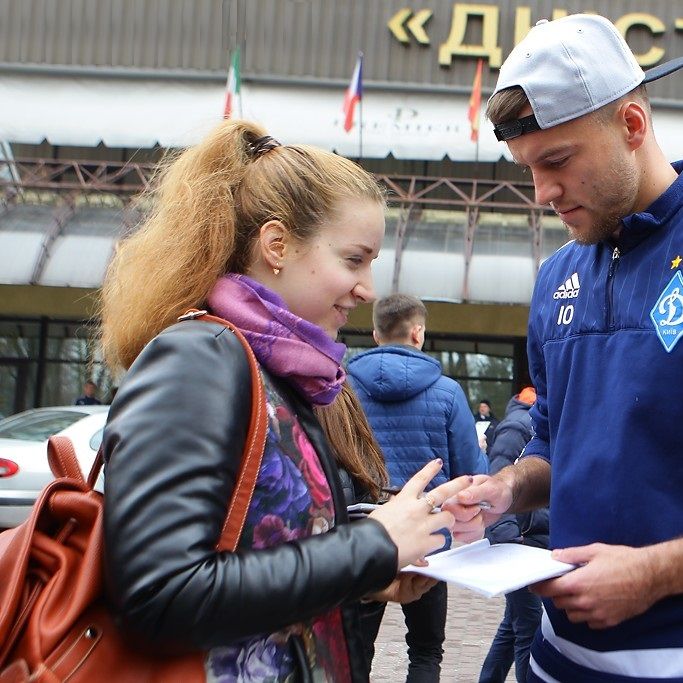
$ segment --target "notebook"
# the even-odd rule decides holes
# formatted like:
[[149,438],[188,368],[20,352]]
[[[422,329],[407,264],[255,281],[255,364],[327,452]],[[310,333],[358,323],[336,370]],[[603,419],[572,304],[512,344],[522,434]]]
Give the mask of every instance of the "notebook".
[[487,597],[501,595],[542,580],[559,576],[575,569],[575,565],[564,563],[553,559],[549,550],[514,543],[490,544],[487,538],[473,543],[459,546],[427,557],[428,567],[409,565],[401,571],[419,573],[473,590]]

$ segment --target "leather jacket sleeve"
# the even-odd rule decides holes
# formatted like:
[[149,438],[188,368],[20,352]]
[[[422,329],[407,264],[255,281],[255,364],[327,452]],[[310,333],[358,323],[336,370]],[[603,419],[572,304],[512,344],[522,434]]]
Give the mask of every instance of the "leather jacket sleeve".
[[110,599],[127,628],[145,641],[165,647],[178,643],[204,649],[230,643],[247,636],[272,632],[389,585],[396,573],[397,550],[382,526],[372,520],[338,526],[330,532],[263,550],[219,553],[215,550],[241,459],[250,411],[249,368],[240,342],[222,325],[190,320],[168,328],[147,345],[129,371],[113,402],[104,436],[105,470],[105,571]]

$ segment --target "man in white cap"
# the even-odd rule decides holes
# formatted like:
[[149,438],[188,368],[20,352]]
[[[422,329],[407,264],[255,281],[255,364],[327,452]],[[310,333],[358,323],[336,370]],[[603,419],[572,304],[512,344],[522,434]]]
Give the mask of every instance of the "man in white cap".
[[[499,139],[506,142],[515,162],[531,170],[538,203],[551,205],[574,238],[546,261],[539,272],[531,304],[528,343],[531,378],[539,394],[531,412],[535,433],[518,462],[492,477],[482,475],[444,506],[456,515],[455,538],[473,540],[504,511],[520,512],[550,503],[550,540],[556,558],[579,567],[559,578],[538,584],[532,589],[544,598],[545,614],[533,645],[528,681],[566,682],[683,681],[683,450],[678,429],[683,410],[683,308],[683,162],[670,164],[655,140],[645,83],[683,67],[683,58],[644,73],[614,24],[596,15],[575,15],[536,25],[506,59],[486,111]],[[470,504],[486,500],[493,506],[490,512]]]

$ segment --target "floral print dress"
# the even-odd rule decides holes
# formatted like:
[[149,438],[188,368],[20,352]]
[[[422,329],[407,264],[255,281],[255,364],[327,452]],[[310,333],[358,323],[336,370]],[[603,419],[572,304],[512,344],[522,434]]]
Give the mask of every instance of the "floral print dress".
[[[335,516],[331,490],[316,452],[292,410],[264,376],[269,422],[265,449],[252,500],[240,542],[239,548],[263,549],[289,541],[326,532],[334,526]],[[305,623],[300,623],[274,633],[253,637],[235,645],[214,648],[208,653],[205,666],[207,683],[294,681],[298,679],[297,662],[293,655],[291,638],[300,638],[314,681],[350,682],[348,651],[339,608]]]

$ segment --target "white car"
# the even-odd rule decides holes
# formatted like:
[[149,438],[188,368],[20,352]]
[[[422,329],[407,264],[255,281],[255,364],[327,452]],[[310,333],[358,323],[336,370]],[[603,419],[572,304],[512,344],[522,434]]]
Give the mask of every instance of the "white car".
[[[72,439],[82,472],[87,476],[101,442],[109,406],[91,406],[66,406],[39,408],[25,411],[0,420],[0,529],[13,527],[26,519],[41,489],[54,478],[49,466],[47,456],[47,437],[57,434],[67,436]],[[97,488],[102,489],[102,473]]]

